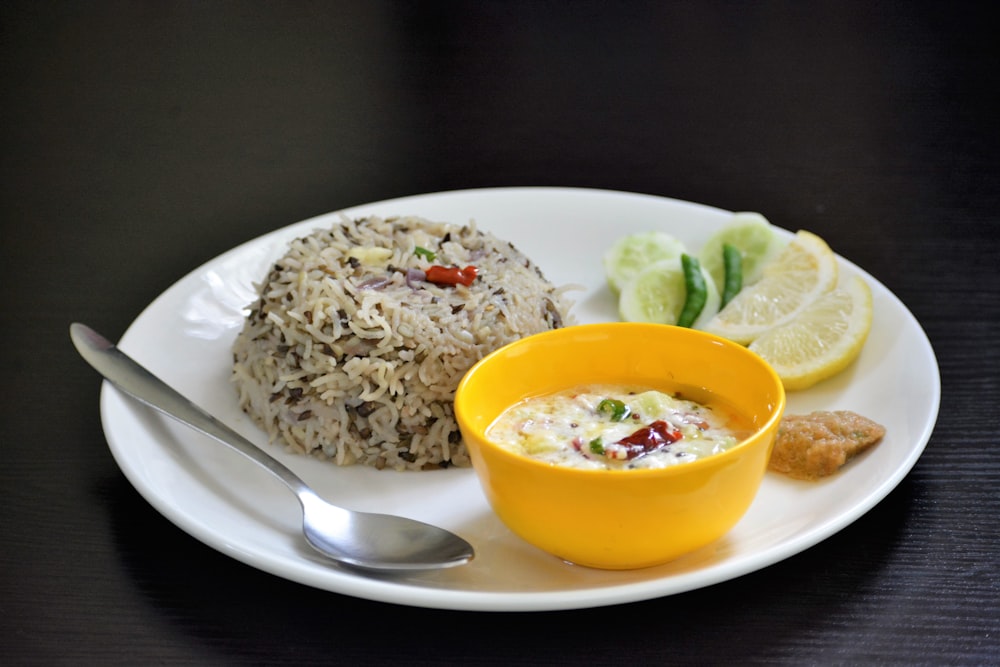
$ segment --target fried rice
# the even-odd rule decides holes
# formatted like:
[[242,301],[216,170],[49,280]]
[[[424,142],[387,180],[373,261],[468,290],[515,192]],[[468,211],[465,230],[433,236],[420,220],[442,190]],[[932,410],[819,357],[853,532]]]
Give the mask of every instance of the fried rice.
[[522,337],[568,324],[570,304],[564,291],[548,282],[535,264],[511,244],[477,228],[474,223],[456,225],[411,217],[367,217],[339,223],[295,240],[267,274],[234,345],[233,377],[242,409],[276,441],[299,453],[319,456],[340,465],[360,464],[399,470],[417,470],[470,465],[453,413],[453,399],[459,381],[473,364],[493,350]]

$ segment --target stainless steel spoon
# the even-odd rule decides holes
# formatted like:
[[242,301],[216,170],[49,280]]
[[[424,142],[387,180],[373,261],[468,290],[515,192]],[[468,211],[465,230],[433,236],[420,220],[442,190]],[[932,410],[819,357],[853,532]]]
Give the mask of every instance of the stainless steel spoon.
[[330,504],[322,499],[288,468],[187,399],[128,356],[99,334],[83,324],[73,323],[70,328],[71,337],[81,356],[105,378],[127,394],[177,420],[231,447],[276,476],[296,494],[302,506],[304,535],[308,543],[321,553],[338,562],[359,568],[384,572],[421,570],[452,567],[466,563],[474,557],[474,550],[470,544],[453,533],[425,523],[397,516],[353,511]]

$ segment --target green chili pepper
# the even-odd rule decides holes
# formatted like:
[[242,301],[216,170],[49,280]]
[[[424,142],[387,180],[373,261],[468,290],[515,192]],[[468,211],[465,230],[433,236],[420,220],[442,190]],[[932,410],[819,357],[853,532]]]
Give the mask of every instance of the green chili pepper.
[[605,452],[602,441],[600,437],[593,439],[589,444],[589,448],[591,452],[602,456]]
[[599,402],[597,409],[599,413],[605,413],[610,415],[612,421],[618,422],[623,420],[631,414],[631,409],[624,403],[620,400],[608,398]]
[[436,257],[436,253],[432,251],[422,247],[417,246],[414,250],[414,254],[419,257],[422,257],[429,261],[434,261]]
[[681,261],[684,274],[686,290],[686,297],[685,302],[677,321],[677,325],[683,327],[691,327],[705,306],[707,299],[707,287],[701,271],[700,264],[697,259],[686,254],[681,254]]
[[725,306],[742,288],[742,255],[738,248],[730,244],[723,244],[723,258],[725,274],[725,279],[723,292],[721,298],[720,308]]

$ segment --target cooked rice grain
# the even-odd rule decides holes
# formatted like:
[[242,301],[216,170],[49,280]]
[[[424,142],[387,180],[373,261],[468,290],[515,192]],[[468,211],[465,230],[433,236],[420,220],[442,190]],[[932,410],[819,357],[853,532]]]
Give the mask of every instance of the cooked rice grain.
[[[272,442],[283,442],[293,451],[321,456],[341,465],[361,464],[404,471],[470,464],[453,413],[454,392],[464,373],[486,354],[521,337],[562,326],[567,321],[569,305],[561,291],[546,281],[540,270],[514,246],[476,228],[474,224],[458,226],[411,217],[381,219],[368,217],[335,225],[291,242],[288,253],[273,265],[235,343],[233,376],[242,409],[267,431]],[[427,282],[424,271],[430,266],[475,266],[479,275],[471,285],[442,286]],[[433,261],[418,248],[434,253]]]

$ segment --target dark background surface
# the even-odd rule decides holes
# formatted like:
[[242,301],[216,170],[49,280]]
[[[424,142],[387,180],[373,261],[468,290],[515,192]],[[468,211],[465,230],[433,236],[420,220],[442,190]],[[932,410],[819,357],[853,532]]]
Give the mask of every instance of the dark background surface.
[[[865,2],[630,2],[534,3],[6,2],[0,10],[2,272],[0,278],[4,423],[0,477],[0,659],[2,663],[411,664],[841,663],[995,664],[1000,654],[1000,587],[997,327],[1000,323],[998,192],[998,51],[985,4]],[[609,608],[527,615],[436,611],[365,601],[307,588],[252,569],[203,546],[156,513],[125,480],[108,452],[98,413],[99,378],[74,353],[66,329],[78,319],[115,338],[164,289],[201,263],[246,240],[310,216],[360,203],[429,191],[504,185],[589,186],[664,195],[736,210],[759,210],[781,227],[811,229],[897,294],[921,322],[938,354],[943,390],[940,418],[925,453],[899,487],[859,521],[814,548],[762,571],[701,591]]]

